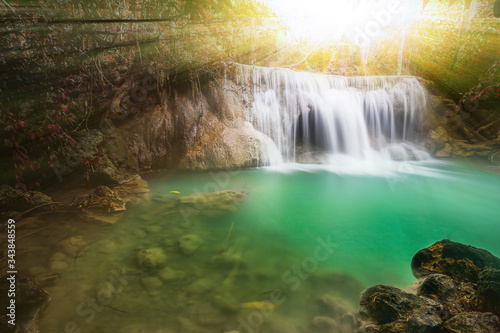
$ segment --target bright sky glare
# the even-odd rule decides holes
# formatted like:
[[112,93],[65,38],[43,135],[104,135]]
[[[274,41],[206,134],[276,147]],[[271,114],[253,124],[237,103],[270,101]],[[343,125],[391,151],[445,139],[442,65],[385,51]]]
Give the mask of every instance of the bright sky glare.
[[289,28],[292,37],[303,38],[320,42],[339,41],[343,36],[352,43],[359,44],[368,44],[385,34],[388,29],[396,28],[400,30],[417,16],[422,6],[422,0],[262,0],[276,12],[278,16],[282,17]]

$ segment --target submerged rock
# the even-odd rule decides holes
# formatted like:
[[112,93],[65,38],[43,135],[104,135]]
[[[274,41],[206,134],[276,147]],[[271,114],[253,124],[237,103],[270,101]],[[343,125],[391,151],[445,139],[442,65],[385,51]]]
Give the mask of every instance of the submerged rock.
[[488,251],[448,240],[442,240],[425,249],[419,251],[414,255],[411,265],[415,277],[420,278],[434,273],[445,274],[459,281],[470,282],[477,283],[478,277],[481,271],[491,267],[500,269],[500,259],[494,256]]
[[183,254],[189,255],[193,253],[198,249],[202,242],[200,238],[197,235],[193,234],[189,234],[184,236],[179,239],[179,245],[180,249]]
[[138,254],[138,262],[140,267],[147,270],[151,270],[159,267],[167,260],[167,256],[164,251],[160,248],[150,248],[152,249],[141,250]]
[[398,288],[390,286],[379,285],[368,289],[361,295],[360,308],[359,312],[362,317],[372,319],[378,324],[386,324],[401,319],[406,319],[414,315],[418,316],[439,314],[442,310],[442,306],[433,300],[417,296],[403,291]]
[[82,236],[75,236],[63,240],[59,242],[59,249],[64,253],[69,256],[73,258],[77,256],[88,247],[88,243],[84,240]]
[[500,322],[499,317],[492,313],[470,312],[465,312],[457,315],[447,321],[443,325],[443,332],[448,333],[496,333],[500,332]]
[[240,203],[247,197],[247,192],[232,191],[226,190],[228,191],[202,192],[196,193],[177,199],[177,203],[181,206],[193,209],[203,215],[211,217],[226,215],[235,211]]
[[32,278],[29,278],[21,274],[15,274],[15,326],[10,325],[8,322],[10,319],[6,308],[10,306],[10,298],[7,297],[11,284],[7,278],[11,275],[5,275],[1,278],[0,285],[0,292],[2,296],[0,298],[0,305],[2,309],[2,314],[0,318],[0,331],[5,333],[16,332],[28,332],[32,333],[39,332],[37,325],[37,321],[40,313],[47,305],[50,300],[50,296],[43,290],[39,288]]
[[479,307],[482,311],[486,311],[495,313],[496,315],[500,316],[500,269],[489,268],[480,273],[479,277],[478,286],[478,299]]
[[159,293],[158,289],[162,287],[163,283],[159,278],[153,277],[143,277],[141,280],[141,284],[151,293],[155,294],[159,294]]
[[185,272],[173,270],[172,268],[167,266],[160,271],[159,274],[160,279],[161,279],[166,282],[171,282],[183,279],[187,276]]

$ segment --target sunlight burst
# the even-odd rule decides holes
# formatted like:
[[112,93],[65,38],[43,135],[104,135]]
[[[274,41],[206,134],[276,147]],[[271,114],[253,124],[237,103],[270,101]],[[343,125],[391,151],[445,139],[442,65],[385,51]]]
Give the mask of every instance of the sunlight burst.
[[395,28],[399,31],[416,17],[421,7],[421,1],[417,0],[404,1],[400,0],[310,0],[306,1],[300,0],[264,0],[288,26],[291,37],[318,41],[319,42],[338,41],[344,38],[348,41],[355,44],[368,44],[386,34],[390,30]]

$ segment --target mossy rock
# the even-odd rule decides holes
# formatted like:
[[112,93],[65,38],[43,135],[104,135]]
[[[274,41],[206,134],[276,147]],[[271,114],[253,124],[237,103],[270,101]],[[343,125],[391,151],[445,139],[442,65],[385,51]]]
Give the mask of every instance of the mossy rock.
[[436,273],[447,275],[458,281],[477,283],[479,274],[485,269],[490,268],[495,268],[500,269],[500,259],[493,255],[488,251],[471,246],[448,240],[442,240],[425,249],[418,251],[413,257],[411,265],[414,276],[420,278]]

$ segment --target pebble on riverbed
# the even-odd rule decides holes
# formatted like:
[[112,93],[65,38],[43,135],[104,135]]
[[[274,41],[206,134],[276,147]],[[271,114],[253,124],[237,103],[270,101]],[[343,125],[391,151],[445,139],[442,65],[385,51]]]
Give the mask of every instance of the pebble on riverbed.
[[167,260],[167,256],[164,251],[160,248],[149,248],[151,249],[141,250],[138,254],[138,262],[140,267],[146,270],[151,270],[159,267]]
[[75,236],[62,240],[59,244],[59,249],[63,252],[69,256],[73,258],[80,254],[81,252],[87,248],[88,244],[83,238],[82,236]]
[[186,255],[189,255],[193,253],[198,249],[202,242],[200,238],[197,235],[193,234],[189,234],[184,236],[179,239],[179,247],[182,253]]
[[150,295],[155,296],[160,294],[161,292],[159,289],[162,287],[163,283],[159,278],[153,277],[143,277],[141,280],[141,284],[147,289]]
[[186,273],[185,272],[173,270],[172,268],[167,266],[160,271],[159,274],[160,279],[164,281],[165,282],[171,282],[184,279],[186,277]]

